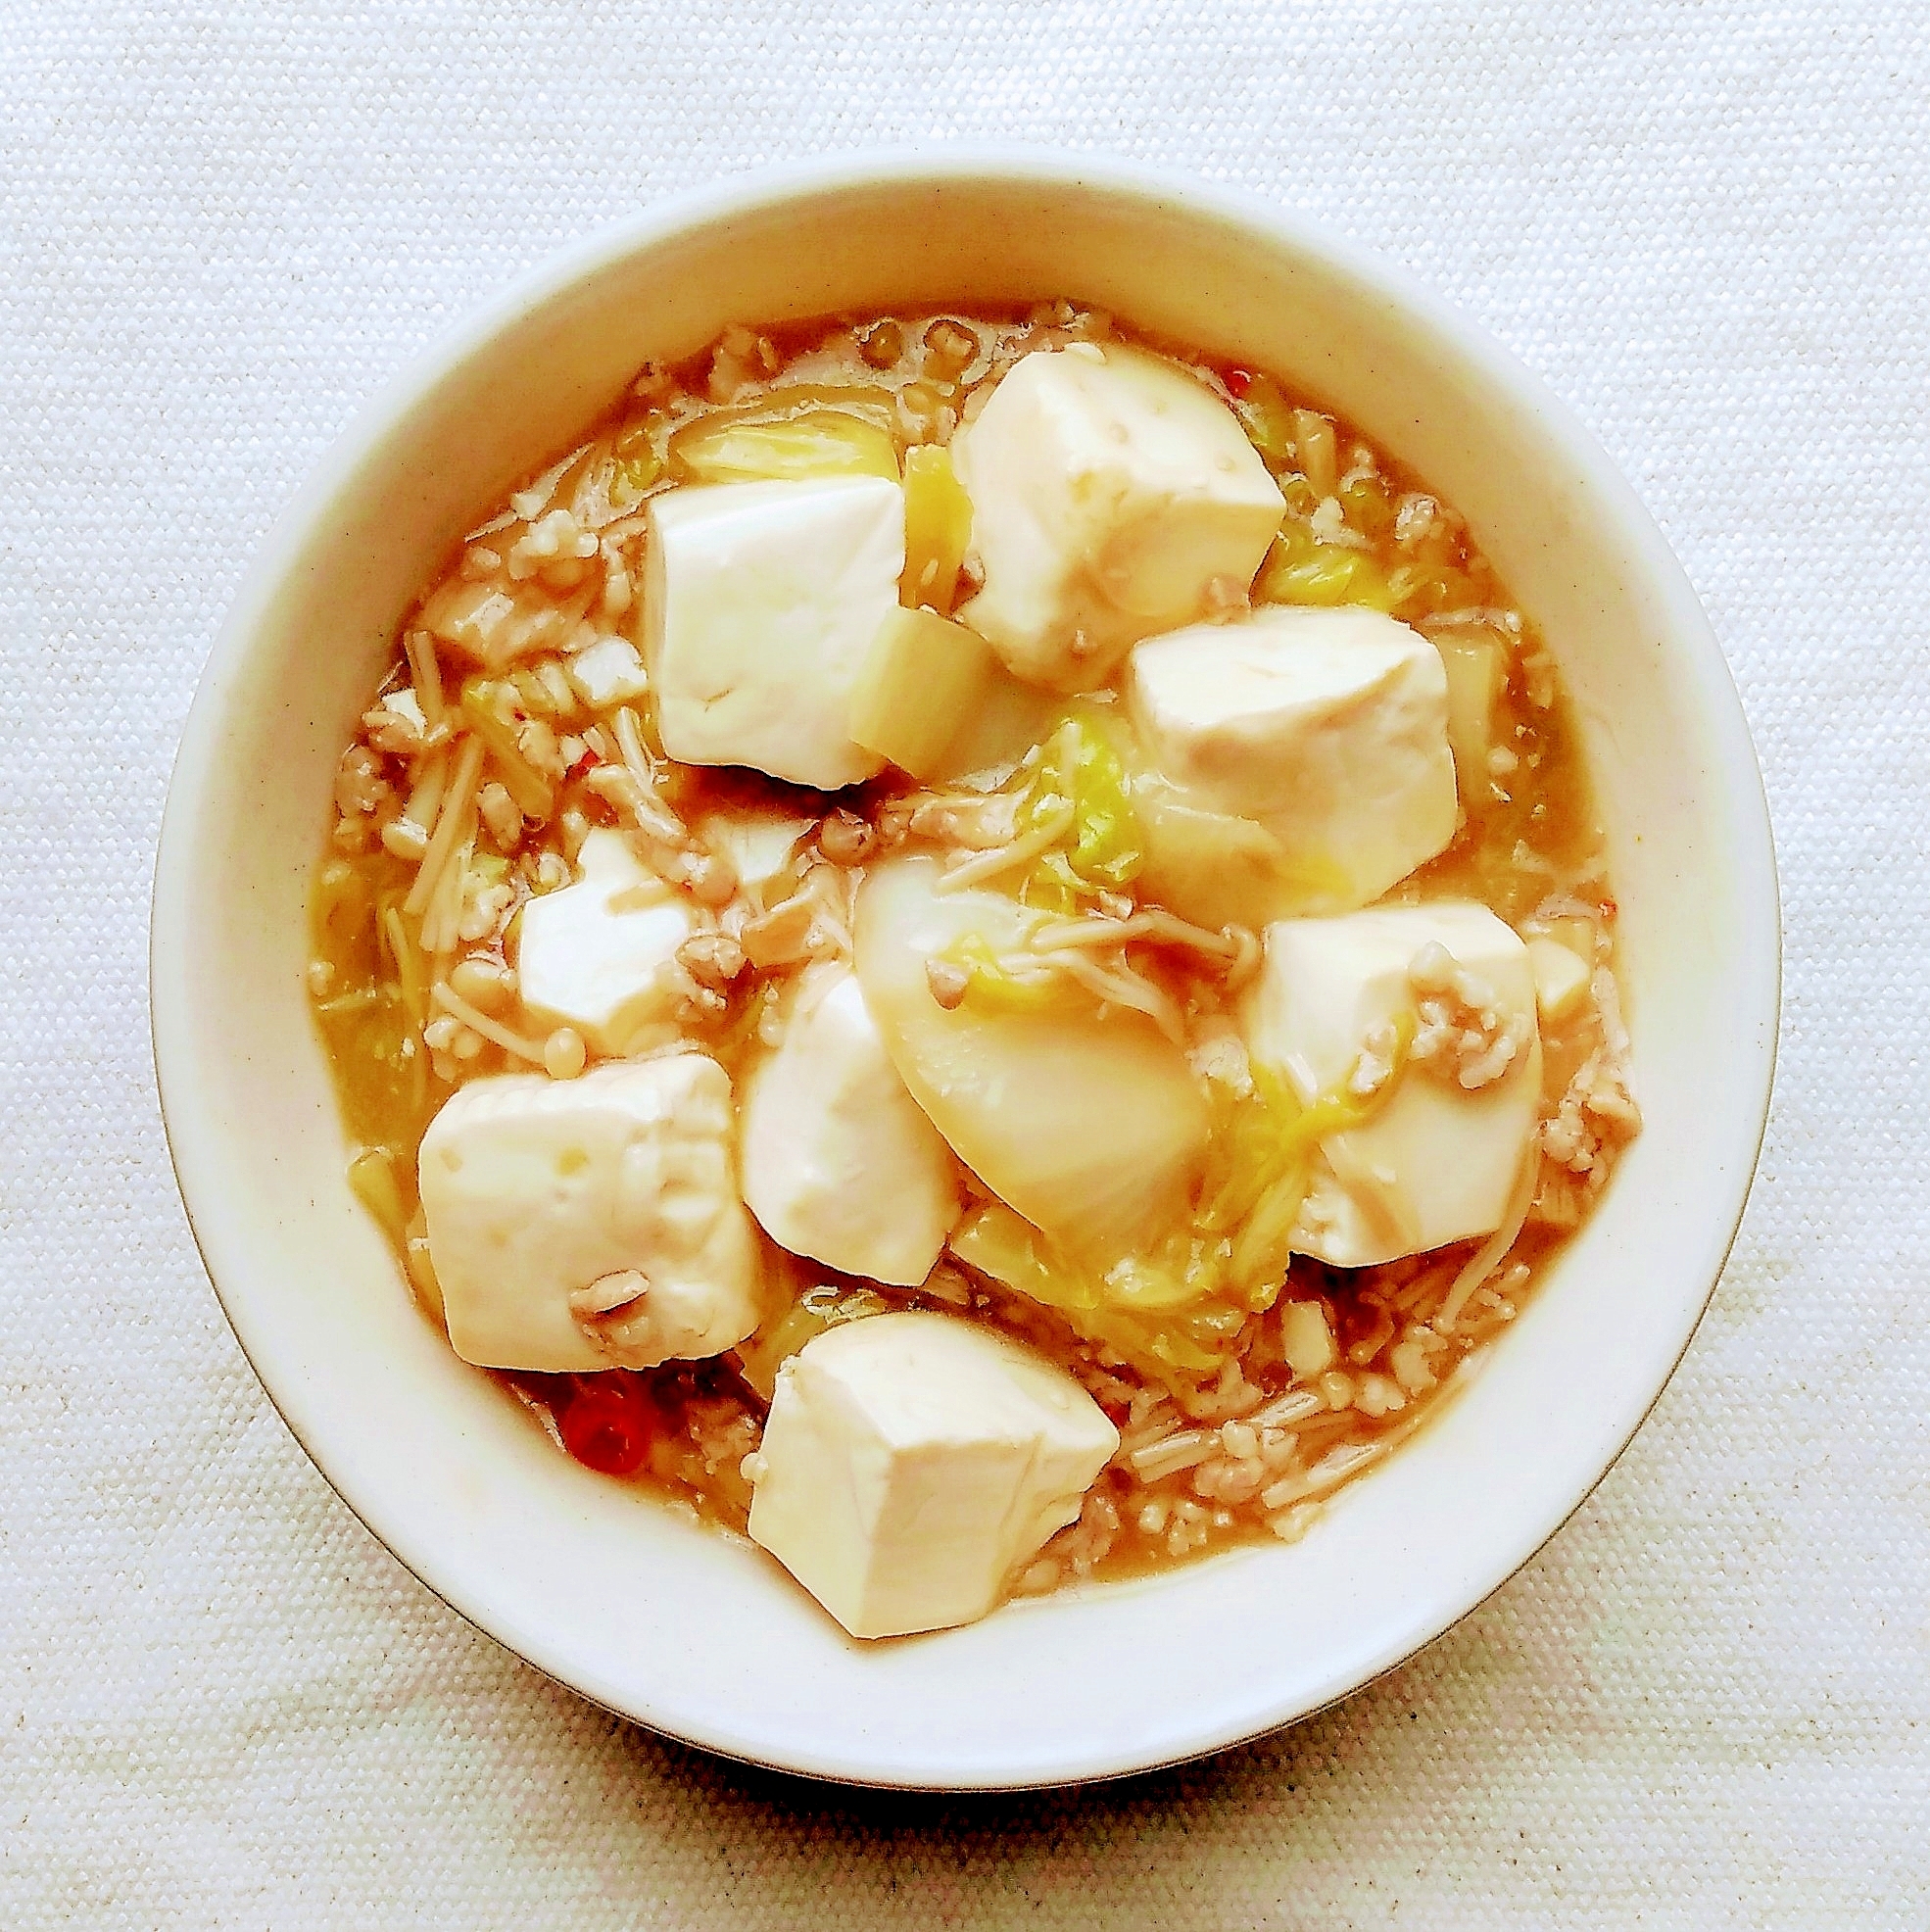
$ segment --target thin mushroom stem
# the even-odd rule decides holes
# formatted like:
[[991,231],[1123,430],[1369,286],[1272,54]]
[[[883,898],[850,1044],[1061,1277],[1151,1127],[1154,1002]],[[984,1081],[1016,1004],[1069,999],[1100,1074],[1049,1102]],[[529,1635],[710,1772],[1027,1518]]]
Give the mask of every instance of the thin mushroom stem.
[[1138,1011],[1151,1018],[1172,1042],[1183,1046],[1186,1033],[1181,1016],[1172,998],[1124,964],[1109,969],[1096,963],[1087,953],[1070,950],[1061,953],[1035,955],[1042,963],[1048,963],[1100,997],[1102,1001]]
[[453,990],[446,980],[438,980],[430,990],[433,1003],[458,1021],[515,1057],[539,1066],[545,1063],[544,1043],[535,1041],[495,1020]]
[[1215,933],[1159,908],[1142,908],[1126,919],[1085,918],[1047,922],[1033,930],[1030,942],[1040,949],[1123,946],[1136,940],[1149,940],[1189,950],[1230,970],[1240,961],[1252,937],[1242,928],[1230,926]]
[[934,889],[941,894],[954,893],[1031,861],[1055,845],[1074,823],[1074,809],[1070,801],[1032,831],[1008,845],[982,853],[941,875]]

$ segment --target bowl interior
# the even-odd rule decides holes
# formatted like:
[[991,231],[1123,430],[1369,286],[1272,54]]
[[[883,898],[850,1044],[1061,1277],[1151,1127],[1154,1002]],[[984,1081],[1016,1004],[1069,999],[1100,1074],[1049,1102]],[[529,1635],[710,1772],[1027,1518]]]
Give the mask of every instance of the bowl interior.
[[[875,1782],[986,1787],[1107,1775],[1210,1749],[1315,1710],[1414,1651],[1504,1579],[1574,1507],[1637,1425],[1686,1342],[1734,1232],[1765,1111],[1777,998],[1775,889],[1759,779],[1732,688],[1691,592],[1652,525],[1587,437],[1505,356],[1379,268],[1254,205],[1115,169],[986,156],[846,165],[723,190],[595,240],[497,306],[379,399],[283,518],[231,614],[190,716],[165,826],[154,919],[154,1021],[169,1131],[197,1237],[242,1343],[290,1425],[354,1509],[432,1588],[505,1643],[596,1700],[688,1740],[771,1764]],[[423,1325],[343,1179],[343,1135],[303,993],[307,898],[335,764],[408,601],[452,542],[519,475],[567,445],[648,357],[686,354],[730,320],[1063,294],[1106,306],[1145,327],[1287,371],[1414,465],[1461,511],[1553,647],[1583,717],[1621,906],[1624,975],[1646,1123],[1599,1212],[1468,1387],[1381,1472],[1345,1493],[1302,1543],[1236,1554],[1147,1581],[1013,1606],[967,1630],[869,1647],[850,1642],[761,1556],[572,1466]]]

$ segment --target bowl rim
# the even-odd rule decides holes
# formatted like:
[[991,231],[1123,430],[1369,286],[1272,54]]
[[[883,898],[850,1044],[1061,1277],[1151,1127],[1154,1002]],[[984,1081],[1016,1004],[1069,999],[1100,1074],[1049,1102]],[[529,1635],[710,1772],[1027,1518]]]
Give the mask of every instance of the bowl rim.
[[[610,1714],[744,1763],[846,1785],[898,1790],[1023,1790],[1111,1779],[1171,1767],[1263,1736],[1332,1707],[1416,1656],[1510,1582],[1586,1503],[1652,1413],[1693,1340],[1739,1232],[1768,1123],[1777,1053],[1783,967],[1780,900],[1768,801],[1739,692],[1688,576],[1635,491],[1591,431],[1517,355],[1404,269],[1302,214],[1251,190],[1098,152],[1016,142],[936,142],[862,149],[759,167],[659,199],[558,249],[440,332],[359,408],[273,519],[239,583],[200,672],[169,775],[155,857],[148,946],[150,1038],[163,1126],[190,1232],[225,1320],[274,1410],[341,1502],[415,1579],[472,1627]],[[522,317],[624,258],[735,217],[856,188],[934,186],[965,182],[1098,190],[1179,205],[1234,226],[1254,228],[1340,272],[1361,294],[1382,299],[1530,407],[1597,499],[1611,509],[1667,613],[1670,651],[1686,656],[1732,800],[1737,911],[1764,966],[1756,989],[1764,1010],[1746,1053],[1756,1070],[1748,1108],[1738,1106],[1731,1197],[1711,1214],[1713,1267],[1672,1358],[1651,1391],[1628,1408],[1615,1450],[1559,1514],[1538,1523],[1502,1574],[1424,1618],[1335,1694],[1290,1710],[1251,1710],[1241,1721],[1167,1739],[1154,1752],[1069,1752],[1063,1774],[929,1781],[819,1759],[807,1751],[778,1757],[723,1732],[603,1698],[523,1632],[513,1642],[435,1581],[435,1550],[375,1522],[384,1512],[352,1496],[288,1413],[250,1348],[245,1301],[229,1284],[222,1215],[222,1159],[195,1100],[185,987],[168,978],[193,911],[187,893],[191,829],[220,743],[225,692],[249,654],[253,637],[324,510],[377,451],[398,417]]]

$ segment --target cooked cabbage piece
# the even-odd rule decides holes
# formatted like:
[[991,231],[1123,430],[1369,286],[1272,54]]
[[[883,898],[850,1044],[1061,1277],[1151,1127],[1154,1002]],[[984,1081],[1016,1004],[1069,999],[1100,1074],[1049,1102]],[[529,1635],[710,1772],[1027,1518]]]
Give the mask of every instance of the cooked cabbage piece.
[[692,483],[711,484],[765,480],[796,480],[837,476],[875,476],[896,481],[899,475],[897,452],[890,432],[873,422],[841,411],[817,410],[775,421],[702,420],[680,433],[671,443],[672,454]]
[[918,779],[938,778],[947,769],[947,753],[965,721],[977,713],[996,666],[985,640],[929,609],[896,609],[887,614],[858,672],[850,697],[850,736],[857,744]]
[[1208,1124],[1206,1100],[1182,1052],[1139,1013],[1100,1011],[1086,996],[1067,997],[1039,1010],[989,1010],[968,1001],[947,1010],[934,990],[930,964],[963,942],[979,941],[994,955],[1022,947],[1031,914],[1001,894],[969,890],[946,894],[936,862],[909,857],[874,869],[858,892],[854,958],[865,998],[906,1086],[960,1158],[989,1189],[1073,1252],[1111,1260],[1152,1231],[1182,1216],[1205,1145]]
[[949,616],[955,601],[959,572],[973,534],[972,507],[945,448],[928,445],[914,448],[906,453],[903,474],[905,498],[905,567],[900,591],[908,607],[929,607],[940,616]]

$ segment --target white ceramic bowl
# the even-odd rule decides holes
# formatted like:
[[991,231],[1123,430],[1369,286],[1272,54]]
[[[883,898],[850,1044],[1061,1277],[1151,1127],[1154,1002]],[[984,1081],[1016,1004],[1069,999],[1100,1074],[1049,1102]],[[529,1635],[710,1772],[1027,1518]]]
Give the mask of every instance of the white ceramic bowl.
[[[273,529],[217,641],[185,730],[161,837],[152,939],[153,1023],[168,1133],[197,1239],[239,1340],[290,1427],[353,1510],[424,1582],[495,1638],[584,1694],[661,1731],[748,1761],[857,1781],[924,1787],[1001,1787],[1093,1778],[1180,1760],[1276,1727],[1340,1697],[1423,1647],[1510,1575],[1573,1510],[1633,1433],[1684,1348],[1733,1239],[1767,1110],[1778,997],[1778,903],[1761,784],[1734,689],[1692,591],[1656,528],[1590,436],[1511,357],[1387,267],[1260,201],[1109,162],[948,148],[770,171],[674,202],[570,249],[434,350],[365,411]],[[728,321],[1065,293],[1183,340],[1286,371],[1415,466],[1455,505],[1552,645],[1580,707],[1610,840],[1645,1128],[1597,1212],[1467,1391],[1381,1471],[1344,1493],[1304,1542],[1240,1552],[1148,1580],[1007,1607],[975,1627],[878,1646],[850,1642],[765,1557],[572,1465],[428,1331],[343,1178],[344,1138],[305,997],[306,901],[327,816],[332,770],[411,595],[450,544],[522,473],[570,442],[647,357],[688,354]]]

